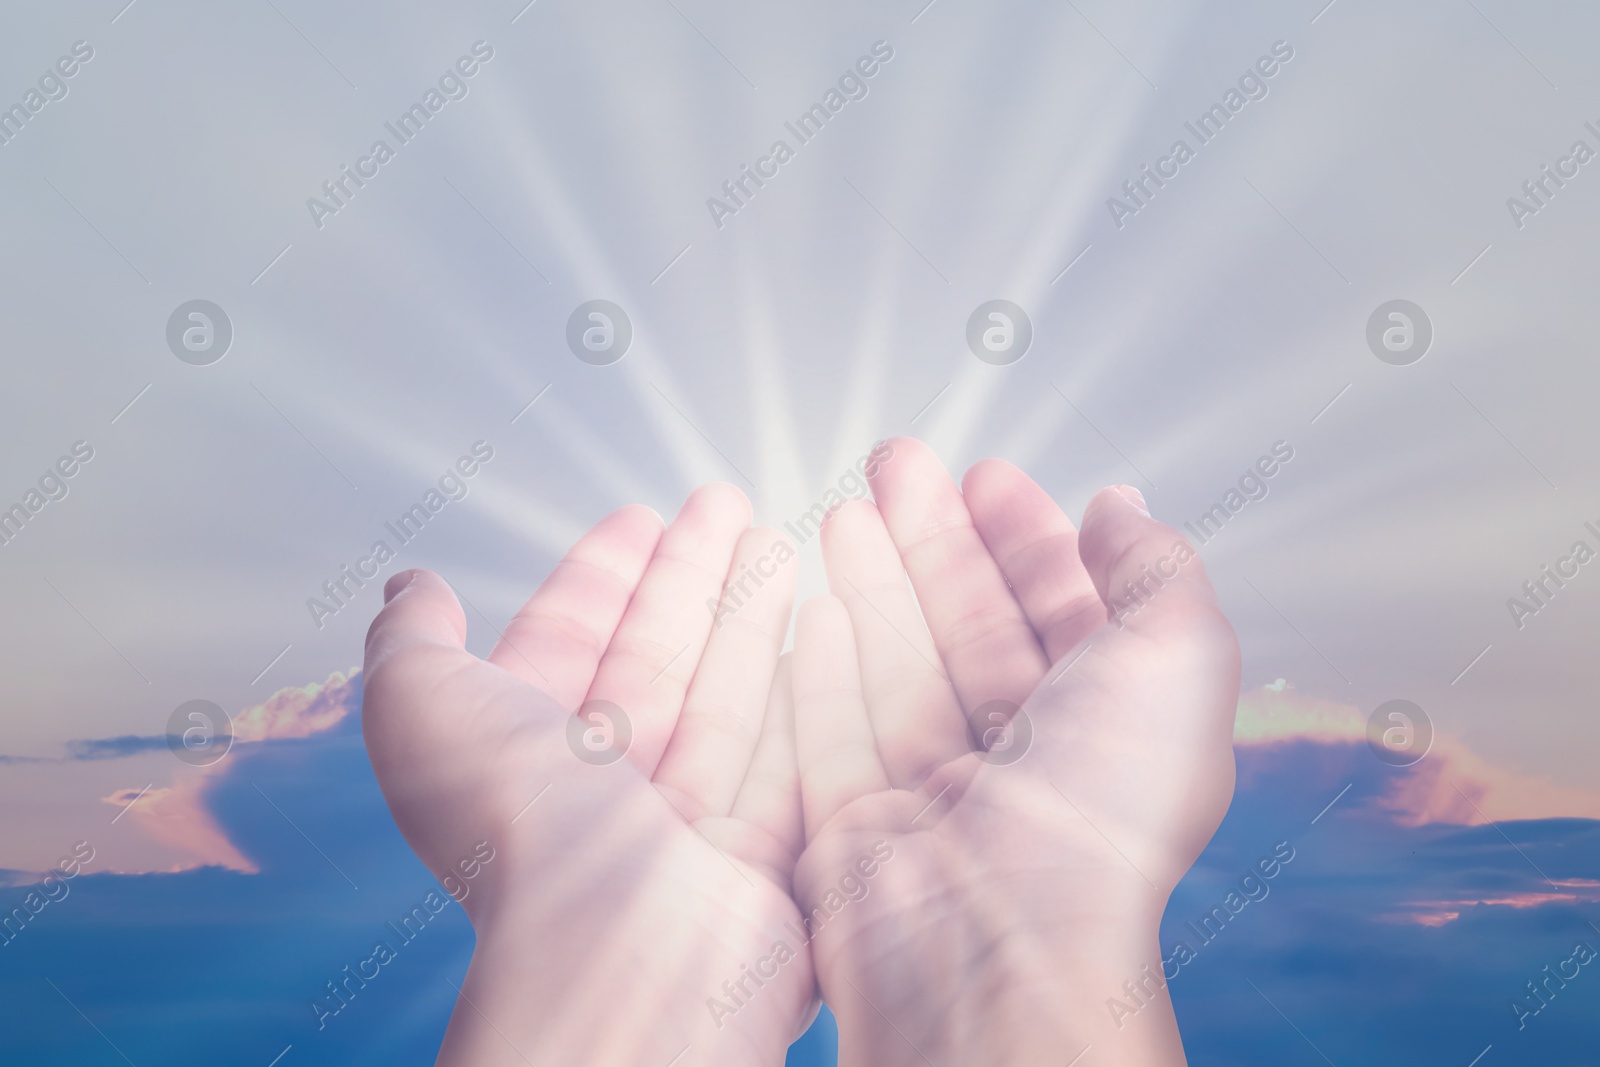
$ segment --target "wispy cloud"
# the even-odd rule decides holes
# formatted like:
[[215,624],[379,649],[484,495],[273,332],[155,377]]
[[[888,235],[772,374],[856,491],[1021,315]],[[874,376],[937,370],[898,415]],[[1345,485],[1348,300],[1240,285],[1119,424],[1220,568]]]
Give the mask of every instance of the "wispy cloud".
[[126,735],[118,737],[101,739],[75,740],[66,743],[67,759],[80,760],[116,759],[166,747],[167,739],[165,735],[140,736],[136,735]]

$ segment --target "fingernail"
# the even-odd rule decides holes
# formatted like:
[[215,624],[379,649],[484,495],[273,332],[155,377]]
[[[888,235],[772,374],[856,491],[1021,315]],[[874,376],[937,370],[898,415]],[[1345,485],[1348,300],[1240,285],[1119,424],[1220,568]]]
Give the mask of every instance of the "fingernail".
[[1149,517],[1150,511],[1140,491],[1129,485],[1116,485],[1116,489],[1121,496],[1140,511],[1144,516]]
[[384,589],[384,600],[385,604],[389,603],[392,599],[411,584],[419,573],[415,568],[395,575],[386,582]]

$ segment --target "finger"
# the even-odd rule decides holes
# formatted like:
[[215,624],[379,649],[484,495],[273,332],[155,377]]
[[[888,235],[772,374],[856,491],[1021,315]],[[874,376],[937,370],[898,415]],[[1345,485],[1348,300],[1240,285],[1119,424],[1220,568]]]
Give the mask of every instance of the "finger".
[[453,591],[444,579],[430,571],[413,569],[394,574],[384,585],[385,604],[371,624],[366,638],[363,675],[367,679],[397,655],[418,648],[464,649],[466,630],[465,616]]
[[443,578],[426,570],[408,570],[393,575],[384,586],[385,604],[371,624],[366,641],[362,679],[363,701],[363,729],[376,763],[393,763],[385,757],[394,739],[417,735],[416,723],[427,724],[432,703],[425,698],[435,694],[438,682],[465,664],[478,663],[464,648],[466,628],[464,613],[452,589]]
[[906,567],[933,638],[965,710],[969,711],[997,698],[1019,705],[1047,671],[1049,663],[1023,612],[975,527],[958,489],[930,448],[912,438],[893,439],[893,461],[881,466],[871,483],[884,521]]
[[1141,494],[1129,485],[1102,489],[1092,498],[1085,511],[1078,547],[1085,566],[1113,622],[1135,631],[1172,636],[1192,623],[1197,615],[1218,616],[1217,599],[1198,555],[1178,531],[1151,518]]
[[696,488],[664,533],[598,667],[587,699],[608,701],[620,708],[632,724],[630,758],[652,777],[675,727],[687,691],[711,631],[715,610],[737,542],[750,523],[751,508],[742,491],[721,482]]
[[[1188,752],[1212,746],[1219,752],[1230,751],[1237,707],[1240,660],[1238,641],[1220,607],[1201,560],[1182,534],[1151,517],[1140,493],[1129,486],[1116,486],[1099,491],[1086,507],[1080,534],[1080,555],[1106,603],[1114,628],[1097,647],[1088,675],[1110,668],[1117,676],[1155,696],[1141,703],[1157,713],[1149,723],[1133,724],[1124,741],[1159,731],[1167,740],[1181,739]],[[1077,679],[1094,688],[1107,684]]]
[[863,695],[883,767],[895,788],[914,788],[941,765],[971,750],[960,704],[939,663],[939,657],[899,555],[877,509],[868,500],[849,503],[830,518],[823,531],[823,550],[831,590],[847,607],[860,664]]
[[657,785],[674,791],[688,802],[681,814],[692,821],[710,815],[728,815],[747,772],[759,738],[776,665],[787,631],[793,601],[797,554],[788,539],[773,528],[748,529],[739,540],[707,642],[671,738],[653,777]]
[[1018,468],[1002,460],[992,459],[975,464],[963,478],[963,496],[975,526],[1053,663],[1106,621],[1105,607],[1079,556],[1077,529],[1046,492]]
[[889,789],[889,780],[880,761],[862,693],[856,648],[846,607],[835,597],[821,596],[804,603],[797,616],[793,671],[796,748],[804,823],[808,842],[840,808],[861,797]]
[[759,740],[747,774],[730,813],[733,818],[751,824],[772,837],[792,860],[803,850],[805,842],[794,735],[794,705],[791,687],[792,654],[784,654],[779,658],[771,686]]
[[630,505],[611,513],[582,536],[571,548],[508,625],[487,659],[548,693],[560,706],[575,710],[588,691],[598,665],[662,535],[662,519],[645,506]]

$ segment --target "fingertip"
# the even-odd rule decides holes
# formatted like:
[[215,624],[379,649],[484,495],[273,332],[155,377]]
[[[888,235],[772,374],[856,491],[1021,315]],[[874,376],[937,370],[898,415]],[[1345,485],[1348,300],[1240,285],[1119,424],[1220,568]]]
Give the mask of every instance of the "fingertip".
[[690,493],[679,513],[680,518],[692,509],[703,509],[719,517],[724,517],[740,526],[748,526],[753,519],[753,508],[746,494],[736,486],[727,482],[713,482],[699,486]]
[[1154,590],[1174,585],[1202,594],[1207,600],[1214,597],[1199,554],[1181,532],[1149,516],[1141,493],[1129,486],[1111,486],[1098,491],[1085,509],[1079,540],[1079,554],[1096,588],[1115,618],[1128,610],[1128,599],[1136,610],[1151,598],[1173,606],[1186,598],[1169,593],[1154,598]]
[[886,440],[885,446],[893,460],[880,463],[877,469],[868,479],[875,495],[880,500],[895,487],[921,478],[938,477],[949,479],[948,470],[933,449],[923,441],[910,437],[897,437]]
[[876,505],[869,499],[864,497],[848,500],[842,505],[827,513],[821,528],[824,548],[836,538],[847,537],[864,528],[864,524],[869,523],[879,515]]
[[1131,485],[1120,484],[1113,487],[1123,499],[1134,506],[1144,517],[1150,517],[1151,512],[1141,492]]
[[920,448],[927,448],[918,438],[905,435],[897,435],[882,440],[875,445],[874,452],[880,449],[891,454],[902,454]]
[[630,503],[616,509],[607,515],[601,522],[606,524],[615,523],[630,529],[648,530],[657,533],[665,527],[665,521],[658,511],[644,504]]
[[412,584],[419,574],[425,573],[420,569],[412,568],[397,573],[389,578],[385,584],[383,594],[386,605],[403,590]]
[[997,458],[989,458],[974,464],[962,479],[962,497],[986,541],[996,534],[996,525],[1013,519],[1024,518],[1037,523],[1044,514],[1049,516],[1048,524],[1053,528],[1063,526],[1071,528],[1070,522],[1046,491],[1025,472],[1010,462]]
[[1093,495],[1085,508],[1081,528],[1086,537],[1093,527],[1103,527],[1108,523],[1112,524],[1153,522],[1148,507],[1141,493],[1132,486],[1112,485],[1101,489]]
[[918,438],[907,436],[897,436],[884,440],[883,448],[896,460],[904,460],[916,462],[931,462],[944,466],[931,446]]
[[641,504],[628,504],[611,512],[599,522],[581,540],[604,550],[608,557],[633,561],[640,574],[662,538],[666,525],[660,514],[653,509]]
[[399,650],[419,644],[436,644],[459,648],[465,647],[466,619],[459,600],[446,580],[434,572],[418,568],[396,573],[385,584],[385,604],[377,613],[369,627],[365,644],[367,671]]
[[963,494],[969,497],[977,495],[992,496],[1024,480],[1032,482],[1021,469],[1004,459],[992,457],[978,461],[969,468],[962,479]]

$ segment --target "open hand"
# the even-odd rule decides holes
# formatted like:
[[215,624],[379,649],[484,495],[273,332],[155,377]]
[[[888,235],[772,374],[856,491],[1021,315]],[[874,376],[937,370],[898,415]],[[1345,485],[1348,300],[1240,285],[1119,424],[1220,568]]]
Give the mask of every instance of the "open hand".
[[809,954],[788,928],[798,922],[789,879],[802,842],[787,685],[778,665],[794,592],[793,550],[776,531],[750,528],[750,505],[732,486],[697,489],[667,530],[649,509],[630,506],[610,515],[579,540],[510,624],[486,661],[465,651],[465,615],[445,580],[422,570],[395,575],[367,641],[363,730],[374,768],[394,817],[418,856],[444,880],[485,841],[495,858],[477,867],[464,902],[479,942],[438,1062],[478,1066],[538,1063],[635,1064],[700,1064],[777,1065],[813,1011],[815,984]]
[[[1181,1064],[1184,1056],[1161,976],[1157,929],[1168,894],[1208,841],[1228,806],[1234,779],[1231,736],[1239,670],[1237,645],[1198,560],[1178,533],[1148,517],[1139,494],[1125,487],[1103,490],[1087,506],[1081,534],[1042,490],[1009,464],[990,460],[971,469],[960,492],[930,451],[916,441],[896,440],[893,459],[872,479],[877,504],[853,502],[832,517],[823,535],[832,596],[808,602],[798,618],[793,685],[807,846],[794,879],[823,993],[839,1019],[842,1065],[1064,1064],[1093,1044],[1102,1063]],[[858,869],[859,898],[840,892],[841,878],[876,847],[893,858]],[[1141,991],[1134,1019],[1113,1018],[1108,998],[1129,999],[1125,981]]]

